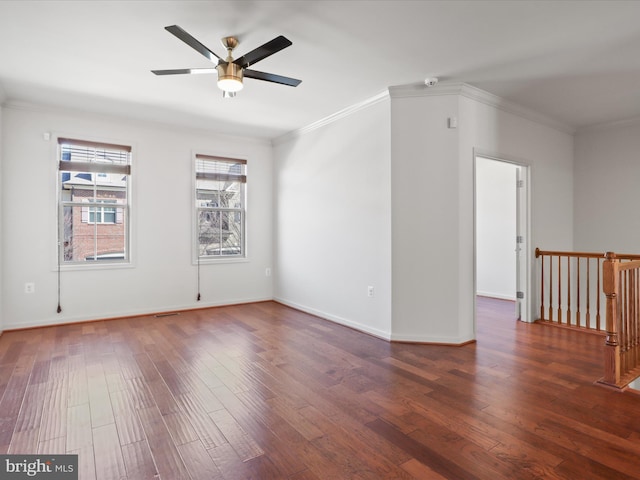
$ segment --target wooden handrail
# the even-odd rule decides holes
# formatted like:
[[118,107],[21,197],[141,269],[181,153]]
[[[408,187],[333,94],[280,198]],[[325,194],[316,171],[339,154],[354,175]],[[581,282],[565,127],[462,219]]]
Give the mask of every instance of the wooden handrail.
[[[606,257],[606,253],[600,252],[580,252],[558,251],[546,251],[536,248],[535,253],[536,258],[543,255],[550,256],[558,256],[576,258],[574,257],[589,258],[598,258],[603,259]],[[640,254],[627,254],[611,253],[617,258],[621,260],[640,260]]]

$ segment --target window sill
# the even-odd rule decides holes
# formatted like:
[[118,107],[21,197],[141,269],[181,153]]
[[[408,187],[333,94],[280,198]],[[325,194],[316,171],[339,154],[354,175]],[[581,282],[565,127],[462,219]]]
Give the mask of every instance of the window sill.
[[[101,270],[124,269],[133,268],[136,266],[132,263],[106,263],[108,262],[100,263],[88,263],[60,264],[60,271],[71,271],[94,270]],[[56,271],[58,267],[56,265],[55,269]]]
[[193,265],[198,265],[198,262],[202,267],[202,265],[215,264],[221,264],[244,263],[248,263],[249,259],[246,257],[222,257],[218,258],[201,258],[200,260],[194,259],[192,262]]

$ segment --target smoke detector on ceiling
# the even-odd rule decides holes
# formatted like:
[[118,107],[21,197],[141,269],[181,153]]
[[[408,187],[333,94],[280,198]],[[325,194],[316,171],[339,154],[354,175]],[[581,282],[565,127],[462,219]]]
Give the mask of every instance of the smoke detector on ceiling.
[[435,86],[438,82],[438,78],[436,77],[428,77],[424,80],[424,84],[428,87],[432,87]]

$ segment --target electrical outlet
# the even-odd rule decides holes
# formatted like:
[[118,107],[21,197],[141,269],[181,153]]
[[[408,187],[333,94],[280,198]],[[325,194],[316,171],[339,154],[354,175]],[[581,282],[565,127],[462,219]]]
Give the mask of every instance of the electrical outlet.
[[367,296],[369,297],[373,297],[374,295],[374,287],[372,286],[368,286],[367,289]]
[[24,284],[24,292],[28,294],[36,292],[35,291],[35,284],[32,282],[28,282]]
[[265,267],[265,275],[266,277],[270,277],[271,275],[271,268],[267,267],[266,269]]

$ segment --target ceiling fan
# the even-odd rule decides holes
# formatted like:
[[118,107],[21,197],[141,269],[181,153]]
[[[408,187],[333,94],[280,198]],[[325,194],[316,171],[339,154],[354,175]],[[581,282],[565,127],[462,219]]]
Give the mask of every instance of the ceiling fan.
[[231,36],[222,38],[222,43],[227,51],[227,58],[223,59],[184,30],[176,25],[164,27],[166,30],[191,47],[216,65],[216,68],[198,68],[163,70],[152,70],[153,74],[160,75],[189,74],[212,73],[217,72],[218,76],[217,86],[223,91],[223,98],[234,97],[243,87],[243,81],[244,77],[296,87],[302,80],[254,70],[248,67],[289,46],[293,43],[283,36],[279,36],[237,59],[233,60],[232,53],[239,43],[236,37]]

